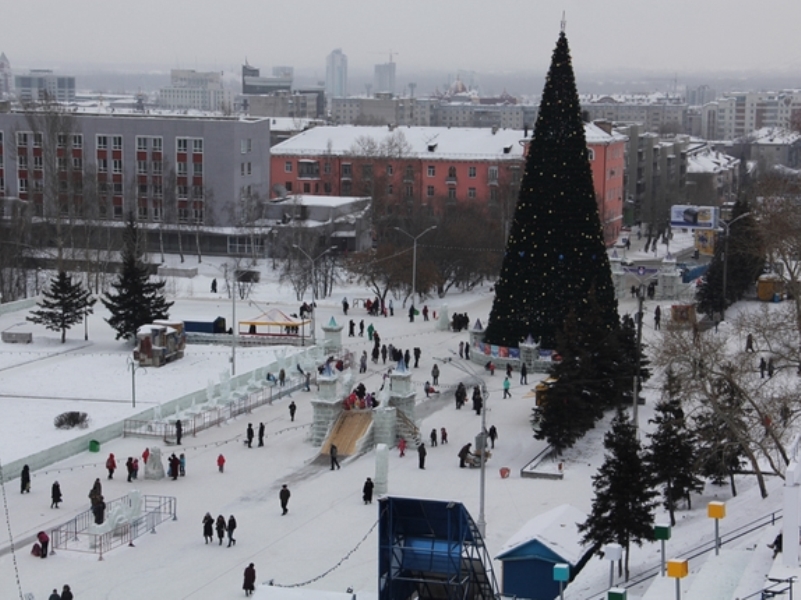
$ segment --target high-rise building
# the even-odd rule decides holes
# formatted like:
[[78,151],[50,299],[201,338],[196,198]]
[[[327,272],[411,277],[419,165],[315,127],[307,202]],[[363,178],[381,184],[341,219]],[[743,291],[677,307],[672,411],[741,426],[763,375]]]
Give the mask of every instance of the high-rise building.
[[290,67],[275,67],[273,70],[274,77],[262,77],[258,68],[253,67],[246,63],[242,68],[242,94],[247,95],[272,94],[281,91],[289,92],[292,88],[293,76],[293,69]]
[[9,60],[4,53],[0,53],[0,99],[11,94],[11,68]]
[[230,110],[233,104],[233,95],[231,91],[224,88],[221,72],[198,72],[194,70],[174,69],[171,72],[171,85],[160,89],[159,102],[161,107],[173,110],[184,110],[191,109],[205,111],[219,111]]
[[75,77],[55,75],[52,70],[30,70],[28,75],[15,76],[15,86],[19,101],[23,103],[32,102],[38,102],[46,99],[61,103],[71,102],[75,101]]
[[347,96],[347,57],[339,48],[332,51],[328,56],[326,60],[326,78],[325,87],[326,95],[330,98]]
[[374,84],[373,91],[376,93],[389,93],[393,95],[395,94],[395,88],[396,63],[391,60],[387,63],[374,65]]

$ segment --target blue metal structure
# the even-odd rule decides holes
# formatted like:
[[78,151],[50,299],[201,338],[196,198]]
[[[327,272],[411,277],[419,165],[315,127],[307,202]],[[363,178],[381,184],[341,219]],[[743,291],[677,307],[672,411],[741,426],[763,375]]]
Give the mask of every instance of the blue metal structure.
[[379,600],[404,600],[415,598],[422,600],[497,600],[500,595],[492,567],[491,559],[476,525],[467,510],[461,503],[455,502],[409,498],[387,497],[380,500],[379,535]]

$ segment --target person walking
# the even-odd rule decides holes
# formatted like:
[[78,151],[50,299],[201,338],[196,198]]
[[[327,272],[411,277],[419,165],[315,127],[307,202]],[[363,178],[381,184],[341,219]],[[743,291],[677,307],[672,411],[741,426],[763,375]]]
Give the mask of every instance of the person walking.
[[405,438],[401,437],[398,443],[399,455],[399,457],[405,457],[406,442]]
[[767,370],[767,364],[764,357],[760,357],[759,367],[761,378],[764,378],[766,370]]
[[179,462],[179,466],[180,476],[185,476],[186,474],[186,458],[184,453],[181,453],[178,458]]
[[37,539],[39,543],[41,548],[41,552],[40,557],[43,559],[47,558],[48,554],[49,541],[49,537],[45,531],[40,531],[37,535]]
[[374,484],[369,476],[367,478],[363,486],[363,500],[364,504],[368,504],[372,503],[372,499],[374,486]]
[[498,433],[496,428],[493,424],[489,429],[488,436],[489,437],[491,444],[491,448],[494,449],[495,442],[498,437]]
[[294,401],[295,400],[291,401],[288,408],[289,408],[290,418],[293,423],[294,421],[296,410],[296,405]]
[[465,342],[461,341],[459,343],[459,359],[464,358],[464,343]]
[[390,298],[388,304],[390,315],[390,316],[394,316],[394,306],[392,298]]
[[512,376],[513,371],[511,363],[507,363],[506,366],[506,377],[511,378]]
[[521,365],[520,372],[520,385],[527,385],[527,367],[525,362],[524,361]]
[[127,475],[127,482],[131,482],[133,477],[133,458],[129,456],[125,464],[126,465]]
[[59,508],[58,504],[62,501],[62,494],[59,482],[55,481],[51,488],[51,508]]
[[235,517],[231,514],[227,523],[226,530],[228,537],[228,546],[226,547],[231,547],[232,544],[235,545],[237,540],[233,537],[235,529],[237,528],[237,523]]
[[173,452],[169,459],[169,466],[171,475],[173,480],[177,480],[180,473],[180,460]]
[[349,304],[347,298],[348,297],[344,297],[342,301],[343,312],[344,316],[348,314]]
[[113,479],[113,475],[116,468],[116,461],[113,453],[110,453],[105,465],[108,472],[108,478],[109,480]]
[[339,469],[340,467],[338,460],[338,449],[336,445],[332,443],[329,450],[331,466],[331,470]]
[[368,337],[368,341],[372,341],[373,340],[373,336],[375,329],[374,325],[372,323],[368,325],[367,329]]
[[213,542],[214,526],[214,519],[208,511],[204,517],[202,521],[203,527],[203,533],[204,539],[206,544]]
[[775,371],[773,357],[769,357],[767,364],[767,369],[768,377],[771,378],[773,377]]
[[304,390],[307,392],[311,391],[310,387],[311,379],[311,373],[312,372],[308,371],[305,374],[305,386]]
[[265,426],[263,422],[259,422],[258,435],[258,447],[264,447]]
[[252,442],[254,438],[254,430],[252,424],[253,423],[248,423],[248,425],[246,431],[246,438],[247,446],[248,448],[252,448]]
[[223,515],[221,513],[217,518],[215,524],[216,533],[219,540],[219,544],[217,545],[222,545],[225,535],[227,526],[226,525],[226,521]]
[[425,460],[427,455],[427,451],[425,447],[424,443],[421,442],[417,448],[418,456],[419,469],[425,469]]
[[362,355],[360,357],[360,362],[359,373],[365,373],[367,370],[367,361],[368,357],[366,351],[363,351]]
[[244,576],[243,589],[245,592],[245,596],[250,596],[255,590],[256,573],[254,563],[250,563],[244,571]]
[[661,328],[660,324],[661,322],[661,310],[660,306],[656,306],[654,310],[654,329],[656,330],[660,330]]
[[386,363],[387,357],[388,352],[386,344],[382,345],[380,352],[382,358],[382,362],[385,366]]
[[210,290],[210,292],[214,294],[217,293],[217,282],[216,278],[214,278],[211,283]]
[[49,597],[48,600],[61,600],[61,597],[58,592],[57,589],[53,589],[53,591]]
[[750,332],[747,336],[746,340],[746,344],[745,351],[748,352],[754,353],[755,352],[754,345],[753,336]]
[[440,442],[443,446],[444,445],[448,443],[448,436],[447,431],[445,427],[440,428]]
[[348,336],[351,337],[355,337],[355,323],[353,319],[349,320],[349,331]]
[[364,330],[365,328],[364,321],[362,318],[359,323],[359,337],[364,337]]
[[136,480],[138,479],[139,463],[138,458],[134,457],[133,462],[133,479]]
[[222,473],[224,472],[224,467],[226,460],[223,454],[222,453],[218,456],[217,460],[217,464],[219,472]]
[[180,446],[182,437],[183,429],[181,420],[180,419],[175,421],[176,440],[176,444]]
[[423,310],[422,308],[422,313],[424,320],[425,321],[429,321],[429,310],[427,306],[428,305],[424,305]]
[[433,428],[430,434],[430,442],[432,447],[436,447],[437,445],[437,432],[436,428]]
[[503,397],[504,399],[509,398],[511,398],[510,387],[510,383],[509,376],[507,375],[504,380],[503,385]]
[[458,453],[459,461],[460,459],[459,466],[461,468],[465,468],[466,466],[465,462],[471,453],[471,443],[468,443],[460,449]]
[[409,322],[413,324],[414,320],[416,310],[413,304],[411,304],[409,310],[408,314],[409,316]]
[[418,346],[413,349],[414,359],[414,368],[418,368],[418,364],[421,356],[421,350]]
[[434,364],[434,365],[431,372],[432,380],[433,385],[440,385],[438,384],[438,380],[440,373],[439,368],[437,364]]
[[284,387],[286,382],[286,372],[283,368],[279,370],[278,381],[280,387]]
[[25,464],[22,469],[20,479],[21,493],[30,493],[31,485],[30,471],[29,466]]
[[71,591],[71,590],[70,586],[65,584],[63,587],[61,594],[61,600],[74,600],[74,597]]
[[288,514],[288,504],[291,494],[286,484],[283,484],[279,494],[280,503],[282,511],[282,516]]

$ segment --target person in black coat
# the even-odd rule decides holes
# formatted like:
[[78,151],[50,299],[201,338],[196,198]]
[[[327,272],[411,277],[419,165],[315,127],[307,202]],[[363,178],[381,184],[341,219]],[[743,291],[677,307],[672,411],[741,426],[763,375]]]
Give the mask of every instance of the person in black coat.
[[74,600],[74,597],[71,591],[71,590],[70,586],[65,584],[62,591],[61,596],[61,600]]
[[183,433],[182,428],[182,424],[181,420],[176,420],[175,423],[176,439],[176,443],[177,445],[181,445],[182,433]]
[[246,433],[247,443],[248,448],[252,448],[252,443],[254,436],[254,430],[252,424],[253,423],[249,423],[247,427]]
[[207,512],[202,521],[203,527],[203,533],[204,539],[206,544],[213,542],[214,528],[214,519],[211,514]]
[[222,545],[226,532],[226,521],[223,515],[219,515],[216,520],[215,525],[216,530],[219,541],[219,545]]
[[228,536],[229,541],[228,543],[228,547],[231,547],[232,544],[235,545],[236,541],[233,536],[235,530],[237,526],[237,523],[234,516],[230,515],[227,525],[226,529]]
[[265,426],[263,422],[260,422],[258,432],[258,444],[259,448],[264,446]]
[[248,567],[244,570],[244,579],[243,588],[246,596],[250,596],[255,590],[255,586],[256,574],[254,563],[250,563]]
[[55,481],[52,486],[51,491],[51,508],[59,508],[58,504],[62,501],[62,495],[59,482]]
[[425,469],[425,461],[427,453],[424,443],[421,442],[417,449],[418,453],[419,469]]
[[285,483],[283,484],[281,489],[279,493],[279,497],[282,510],[282,515],[286,515],[288,511],[288,502],[291,495],[290,491]]
[[21,474],[21,493],[30,493],[31,484],[30,475],[30,470],[27,464],[23,466]]
[[363,488],[363,498],[364,504],[368,504],[372,503],[372,499],[374,486],[374,484],[369,476],[365,482]]

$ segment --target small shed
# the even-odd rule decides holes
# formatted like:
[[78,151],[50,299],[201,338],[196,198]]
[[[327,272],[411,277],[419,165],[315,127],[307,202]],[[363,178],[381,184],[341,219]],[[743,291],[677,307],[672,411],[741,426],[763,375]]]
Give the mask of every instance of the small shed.
[[589,557],[591,551],[580,543],[581,537],[577,525],[587,520],[587,515],[571,505],[563,504],[530,520],[506,542],[496,557],[502,564],[502,593],[507,596],[532,600],[551,600],[559,595],[559,583],[553,579],[553,566],[558,563],[566,563],[570,565],[570,578],[573,579]]
[[186,342],[182,323],[177,327],[154,323],[141,326],[137,331],[136,338],[136,347],[134,351],[134,359],[140,366],[149,366],[160,367],[170,362],[183,358]]

